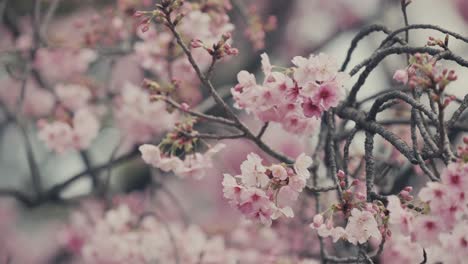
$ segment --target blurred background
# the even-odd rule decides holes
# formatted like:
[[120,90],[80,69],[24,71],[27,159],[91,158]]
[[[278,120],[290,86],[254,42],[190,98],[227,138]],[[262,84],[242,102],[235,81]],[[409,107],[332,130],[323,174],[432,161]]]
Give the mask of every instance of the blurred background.
[[[122,130],[114,119],[107,114],[102,115],[100,132],[85,152],[73,151],[57,154],[47,149],[37,136],[37,117],[31,117],[27,123],[27,134],[42,177],[42,186],[46,190],[77,175],[84,174],[60,193],[60,199],[35,200],[23,134],[18,126],[9,120],[8,115],[0,111],[0,186],[3,202],[0,211],[0,240],[5,244],[23,245],[18,249],[19,260],[11,263],[47,263],[57,251],[56,230],[67,221],[70,211],[76,207],[79,200],[89,198],[93,186],[88,167],[99,167],[110,162],[114,165],[97,173],[110,175],[110,189],[112,193],[127,193],[146,190],[156,179],[163,178],[167,194],[161,194],[161,209],[175,198],[192,222],[214,229],[231,228],[238,220],[238,215],[223,201],[221,188],[222,172],[236,173],[241,162],[254,147],[249,143],[237,140],[225,140],[228,148],[219,155],[215,166],[203,181],[189,179],[184,181],[152,171],[141,161],[132,144],[122,143]],[[235,25],[233,46],[239,49],[239,55],[220,64],[215,71],[214,82],[219,91],[225,98],[229,98],[229,89],[237,83],[236,76],[241,69],[254,73],[260,72],[260,53],[267,52],[275,65],[289,66],[293,56],[307,56],[312,53],[326,52],[343,62],[352,38],[364,27],[373,24],[383,24],[391,30],[404,26],[399,0],[243,0],[237,0],[229,12],[231,22]],[[140,86],[144,77],[153,77],[140,63],[141,58],[133,51],[142,38],[130,30],[122,30],[122,27],[132,28],[135,19],[131,17],[136,9],[151,10],[152,1],[127,0],[43,0],[41,13],[48,26],[43,35],[48,46],[42,49],[52,49],[66,45],[86,51],[77,56],[46,56],[36,63],[45,63],[44,82],[53,85],[73,80],[93,87],[97,99],[112,104],[113,96],[118,95],[127,82]],[[10,77],[22,64],[22,53],[32,44],[32,14],[35,4],[33,0],[0,0],[0,103],[6,110],[16,98],[19,84]],[[433,24],[467,36],[468,30],[468,0],[414,0],[408,9],[409,24]],[[405,67],[405,56],[387,58],[370,76],[360,95],[363,98],[382,90],[398,86],[391,80],[395,70]],[[278,128],[267,131],[266,141],[275,148],[293,157],[302,152],[310,152],[317,138],[303,139],[290,135]],[[361,41],[349,64],[348,70],[370,56],[384,38],[383,33],[374,33]],[[201,109],[213,114],[219,111],[207,96],[204,89],[182,91],[180,97]],[[267,31],[264,39],[251,39],[245,31],[255,23],[254,18],[267,25],[271,16],[276,18],[276,28]],[[458,81],[446,92],[461,97],[468,91],[468,75],[464,74],[466,70],[444,62],[447,66],[457,69]],[[410,45],[424,46],[430,36],[444,39],[443,34],[422,30],[413,30],[410,36]],[[468,56],[468,50],[463,43],[450,39],[450,49],[462,57]],[[26,100],[32,109],[41,103],[42,95],[33,95]],[[244,120],[252,127],[259,127],[261,123],[245,115]],[[361,152],[361,139],[356,142],[355,153]],[[11,199],[12,193],[6,190],[15,190],[22,195],[13,194],[19,199]],[[106,113],[113,110],[111,106],[100,110]],[[65,68],[70,68],[68,76],[62,75]],[[391,150],[382,148],[383,155]],[[96,34],[103,38],[95,41]],[[31,82],[31,86],[42,85]],[[217,128],[206,128],[215,132]]]

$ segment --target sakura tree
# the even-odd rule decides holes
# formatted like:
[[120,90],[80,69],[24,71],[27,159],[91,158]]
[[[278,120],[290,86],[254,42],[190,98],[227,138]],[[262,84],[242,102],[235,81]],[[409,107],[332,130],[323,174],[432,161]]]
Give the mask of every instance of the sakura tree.
[[[0,165],[0,263],[302,263],[464,263],[468,256],[468,149],[468,91],[462,73],[467,68],[466,49],[468,37],[435,24],[429,18],[423,23],[412,23],[416,13],[431,9],[423,1],[391,0],[353,2],[313,0],[278,1],[210,0],[123,0],[111,1],[45,0],[23,1],[1,0],[0,5],[0,150]],[[468,23],[466,0],[436,3],[459,13],[459,23]],[[345,47],[330,48],[346,41]]]

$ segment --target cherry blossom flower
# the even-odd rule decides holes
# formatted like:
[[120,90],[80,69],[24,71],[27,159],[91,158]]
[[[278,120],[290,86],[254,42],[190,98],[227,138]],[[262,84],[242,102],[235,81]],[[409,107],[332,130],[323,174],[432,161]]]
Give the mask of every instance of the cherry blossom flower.
[[[460,225],[463,225],[467,215],[466,208],[467,204],[465,192],[465,180],[467,173],[467,165],[461,160],[450,164],[441,173],[442,182],[429,182],[420,191],[418,195],[419,201],[408,200],[410,201],[401,200],[395,196],[388,197],[389,202],[388,207],[390,214],[389,224],[391,224],[392,238],[389,242],[392,248],[398,247],[397,242],[404,238],[411,242],[404,242],[414,247],[418,247],[427,249],[427,258],[432,262],[455,263],[462,263],[461,259],[465,258],[464,241],[464,234]],[[393,242],[392,241],[395,236],[399,239]],[[460,248],[460,250],[453,251],[454,248]],[[409,204],[412,206],[405,206]]]
[[345,230],[347,239],[350,243],[355,244],[362,244],[368,241],[371,237],[375,238],[379,243],[382,238],[378,225],[374,217],[370,212],[366,211],[362,211],[355,208],[351,212],[351,216],[349,220]]
[[74,114],[73,121],[73,130],[74,134],[73,137],[74,143],[74,147],[80,149],[86,149],[90,146],[92,141],[98,134],[100,126],[99,121],[96,117],[90,110],[86,109],[80,109]]
[[40,126],[39,137],[42,141],[44,141],[47,147],[57,152],[58,153],[62,153],[66,151],[71,148],[73,139],[73,131],[70,125],[59,121],[55,121],[51,123],[45,124]]
[[433,245],[435,241],[437,244],[439,234],[442,230],[442,226],[438,219],[433,216],[420,216],[415,219],[414,224],[414,230],[411,234],[411,240],[417,242],[423,246],[428,246]]
[[390,212],[389,218],[389,222],[392,226],[394,231],[398,230],[398,232],[408,236],[413,229],[412,224],[414,219],[414,215],[404,209],[401,205],[400,199],[396,196],[393,195],[388,197],[388,204],[387,208]]
[[58,84],[54,89],[57,96],[62,104],[69,109],[73,111],[77,110],[86,106],[91,98],[92,94],[88,88],[80,85],[74,84]]
[[405,70],[400,70],[402,69],[398,70],[397,70],[393,76],[393,79],[403,84],[407,84],[408,82],[409,77],[408,76],[408,72]]
[[292,207],[306,184],[306,179],[310,176],[307,170],[311,163],[311,158],[303,154],[299,155],[298,159],[292,167],[287,167],[283,164],[273,164],[269,166],[262,165],[262,160],[256,153],[249,153],[245,161],[241,165],[241,175],[233,176],[224,173],[223,183],[222,181],[224,197],[229,200],[230,204],[238,208],[241,213],[249,219],[268,225],[281,216],[293,217],[294,213]]
[[466,225],[468,224],[466,220],[462,221],[459,221],[451,233],[445,233],[440,235],[441,246],[444,251],[450,253],[446,254],[442,254],[444,263],[463,263],[468,255],[468,233],[466,229]]
[[71,123],[60,121],[54,121],[49,123],[43,120],[39,120],[39,132],[38,136],[46,145],[49,148],[60,154],[74,149],[77,150],[83,150],[88,148],[93,140],[98,134],[100,126],[99,122],[95,115],[89,109],[79,109],[74,115]]
[[307,180],[310,176],[309,168],[312,164],[312,160],[311,157],[308,156],[303,153],[297,157],[295,162],[294,165],[294,169],[299,176]]
[[312,225],[313,225],[314,228],[316,228],[320,227],[323,223],[324,218],[323,217],[321,214],[318,214],[314,216]]
[[241,164],[242,181],[246,186],[253,187],[258,187],[262,188],[266,186],[269,182],[269,177],[265,174],[266,168],[262,164],[262,160],[256,153],[251,153],[247,156],[247,160]]
[[272,173],[273,177],[277,178],[281,180],[285,180],[288,177],[286,169],[283,166],[279,165],[275,165],[277,164],[273,165],[272,165],[270,169]]
[[334,227],[331,221],[328,221],[325,225],[324,223],[320,224],[316,224],[314,219],[314,223],[309,226],[313,229],[317,230],[317,234],[322,237],[332,237],[333,242],[337,242],[340,239],[346,237],[346,233],[345,229],[339,226],[338,227]]
[[142,159],[147,163],[166,172],[173,171],[178,176],[182,178],[190,177],[191,178],[200,179],[205,176],[206,170],[213,167],[212,159],[215,154],[222,150],[226,146],[223,144],[218,144],[211,148],[203,154],[197,152],[189,154],[187,154],[183,160],[176,156],[168,156],[161,152],[160,147],[148,144],[144,144],[139,147],[139,149],[142,154]]
[[[190,264],[201,263],[235,263],[237,256],[235,252],[225,246],[224,238],[220,236],[208,237],[200,227],[193,225],[186,227],[173,222],[168,226],[151,215],[142,217],[134,212],[125,204],[121,204],[103,213],[99,218],[86,220],[86,216],[81,218],[88,223],[84,226],[74,221],[66,228],[71,232],[83,234],[80,241],[81,246],[74,248],[67,247],[68,250],[77,250],[77,255],[86,263],[148,263],[154,261],[165,263],[176,263],[177,257],[181,262]],[[68,246],[74,245],[68,242]]]

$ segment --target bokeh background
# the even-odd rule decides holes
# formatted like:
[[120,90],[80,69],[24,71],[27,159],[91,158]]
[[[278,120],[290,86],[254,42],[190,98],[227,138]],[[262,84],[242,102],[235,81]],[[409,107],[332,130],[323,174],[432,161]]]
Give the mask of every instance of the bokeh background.
[[[398,0],[244,0],[239,7],[235,5],[230,15],[236,27],[233,44],[241,51],[238,56],[217,66],[214,83],[223,96],[229,98],[229,89],[236,84],[236,74],[241,70],[258,73],[260,69],[260,53],[267,52],[275,65],[288,65],[292,57],[299,55],[306,56],[311,53],[325,52],[343,61],[351,40],[360,29],[371,24],[382,24],[393,30],[404,25]],[[18,245],[19,263],[47,263],[57,251],[58,245],[55,231],[67,220],[69,213],[80,199],[89,195],[91,187],[90,177],[84,177],[61,193],[66,202],[49,202],[29,207],[4,196],[0,212],[0,239],[2,243]],[[221,188],[222,172],[236,172],[247,154],[255,148],[248,143],[236,140],[228,141],[228,147],[218,158],[215,167],[203,182],[193,180],[181,181],[175,178],[164,182],[168,192],[161,194],[161,210],[172,210],[166,206],[177,201],[193,222],[211,228],[228,228],[237,221],[238,215],[223,201]],[[30,0],[0,0],[0,104],[7,105],[11,103],[10,93],[13,86],[7,79],[8,68],[15,60],[11,53],[31,42],[31,12],[35,2]],[[97,20],[104,25],[111,25],[118,22],[112,20],[107,10],[127,1],[88,0],[42,0],[45,8],[57,2],[57,9],[50,23],[47,37],[51,43],[64,43],[79,45],[85,30],[76,27],[77,23],[88,23]],[[104,51],[90,66],[86,73],[87,80],[111,92],[118,91],[128,81],[140,85],[145,74],[134,55],[125,53],[133,48],[132,40],[98,46],[97,51]],[[23,139],[16,126],[8,122],[5,115],[0,114],[0,188],[15,189],[27,194],[32,192]],[[410,24],[435,24],[464,35],[468,34],[468,0],[414,0],[407,10]],[[52,153],[38,140],[36,130],[32,124],[28,130],[43,178],[45,188],[64,181],[86,169],[79,153],[72,152],[59,155]],[[133,156],[112,169],[111,190],[115,193],[126,193],[145,189],[150,183],[150,177],[168,177],[155,175],[137,156]],[[95,165],[105,164],[110,160],[128,153],[128,148],[119,148],[121,134],[110,119],[102,125],[99,135],[87,152],[91,163]],[[247,8],[255,3],[262,19],[274,15],[277,19],[277,29],[267,33],[264,48],[256,49],[243,33],[246,26]],[[392,80],[393,71],[405,66],[405,58],[396,56],[388,59],[371,74],[360,96],[365,97],[382,90],[398,86]],[[265,139],[276,148],[292,156],[309,151],[317,139],[302,140],[275,128],[268,131]],[[361,41],[349,64],[355,65],[370,55],[378,46],[384,35],[380,33],[375,33]],[[215,114],[218,110],[202,91],[187,91],[186,97],[199,103],[198,108]],[[457,68],[458,80],[447,92],[462,97],[468,90],[468,76],[465,69]],[[425,45],[429,36],[443,38],[443,34],[414,29],[411,33],[410,43],[419,46]],[[450,47],[457,55],[468,56],[467,45],[450,39]],[[252,127],[259,127],[260,123],[245,115],[244,119]],[[63,67],[72,62],[65,60],[56,60],[55,67]],[[362,151],[358,146],[362,139],[356,142],[356,152]],[[390,151],[382,148],[383,153]]]

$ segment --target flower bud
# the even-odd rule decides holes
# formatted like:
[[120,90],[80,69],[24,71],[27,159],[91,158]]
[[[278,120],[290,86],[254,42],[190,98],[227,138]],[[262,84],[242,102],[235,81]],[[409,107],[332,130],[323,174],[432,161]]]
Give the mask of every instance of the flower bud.
[[193,39],[191,42],[191,47],[194,48],[199,48],[204,46],[203,42],[201,40],[197,39]]
[[407,84],[408,82],[408,72],[405,70],[400,70],[402,69],[398,70],[397,70],[393,76],[393,79],[403,84]]
[[135,11],[135,14],[134,12],[133,17],[138,18],[143,16],[144,14],[144,12],[140,11]]
[[318,214],[314,216],[312,225],[314,226],[312,227],[318,228],[323,224],[323,220],[324,220],[322,215],[320,214]]
[[144,33],[148,31],[149,29],[149,25],[144,25],[141,29],[142,32]]
[[356,186],[361,182],[357,179],[354,179],[351,184],[352,186]]
[[345,188],[346,186],[346,182],[344,181],[340,181],[340,184],[341,188]]
[[222,38],[225,42],[226,41],[232,37],[232,34],[228,32],[226,34],[225,32],[222,36]]
[[184,111],[188,111],[190,108],[190,107],[187,103],[183,102],[181,105],[181,109]]
[[228,55],[237,56],[239,54],[239,50],[236,48],[231,48],[228,50],[226,50],[226,52]]
[[345,174],[344,171],[340,170],[337,172],[337,175],[338,179],[343,180],[345,178]]

